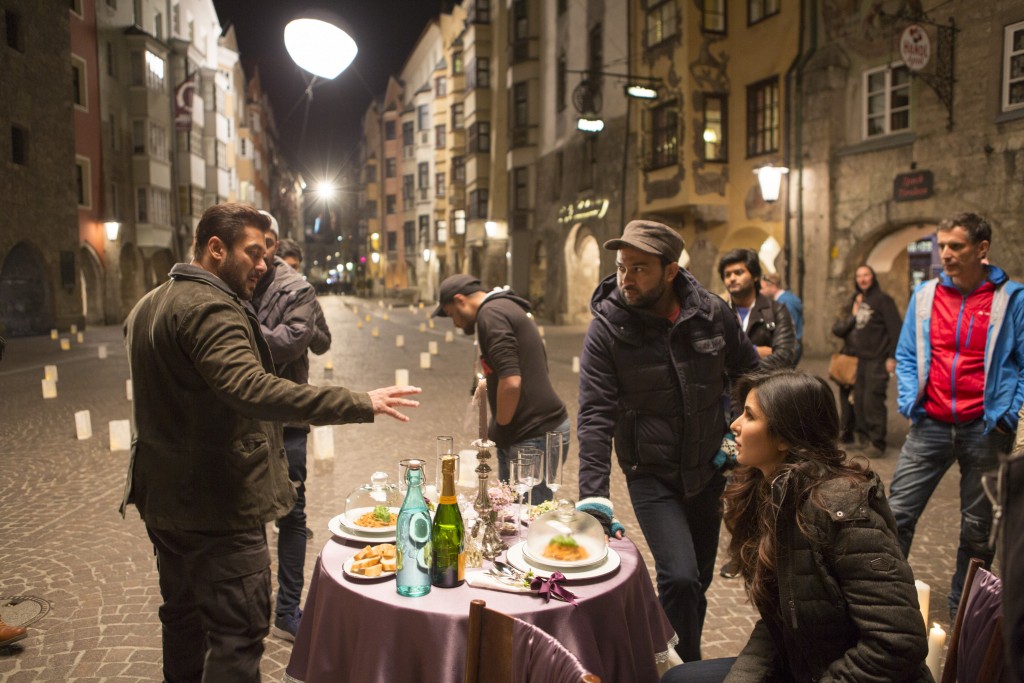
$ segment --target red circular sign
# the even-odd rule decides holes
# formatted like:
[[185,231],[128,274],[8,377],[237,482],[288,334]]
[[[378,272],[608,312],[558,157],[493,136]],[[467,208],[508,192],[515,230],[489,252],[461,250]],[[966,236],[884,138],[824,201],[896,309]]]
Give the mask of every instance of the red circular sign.
[[929,64],[931,53],[931,43],[927,31],[919,24],[911,24],[902,32],[899,43],[901,57],[905,65],[912,71],[919,71]]

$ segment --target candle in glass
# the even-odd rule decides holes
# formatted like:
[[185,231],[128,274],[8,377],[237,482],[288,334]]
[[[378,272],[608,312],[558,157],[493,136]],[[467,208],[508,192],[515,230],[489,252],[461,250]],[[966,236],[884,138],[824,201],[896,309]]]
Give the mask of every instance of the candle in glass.
[[942,674],[940,663],[944,648],[946,637],[945,631],[940,627],[938,623],[934,623],[928,635],[928,652],[926,661],[927,665],[935,680],[939,680]]
[[916,587],[920,610],[926,629],[927,627],[929,614],[930,588],[929,584],[919,580],[915,580],[915,587]]

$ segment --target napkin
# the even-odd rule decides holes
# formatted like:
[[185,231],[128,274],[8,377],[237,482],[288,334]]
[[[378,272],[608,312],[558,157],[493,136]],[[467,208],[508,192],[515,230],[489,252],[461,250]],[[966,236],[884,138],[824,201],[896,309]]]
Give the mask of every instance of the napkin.
[[501,581],[492,575],[486,570],[473,570],[465,572],[465,577],[466,583],[477,588],[487,589],[515,593],[533,593],[534,591],[528,586],[521,584],[512,584]]

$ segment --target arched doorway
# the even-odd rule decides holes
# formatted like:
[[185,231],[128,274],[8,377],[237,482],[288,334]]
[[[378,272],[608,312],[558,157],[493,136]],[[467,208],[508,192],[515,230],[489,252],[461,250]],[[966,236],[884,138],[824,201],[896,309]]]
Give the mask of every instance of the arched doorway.
[[[718,273],[718,259],[729,250],[740,248],[752,249],[757,252],[763,266],[768,266],[768,271],[775,271],[775,259],[781,250],[778,243],[769,233],[758,227],[748,226],[737,230],[728,235],[719,247],[715,262],[713,266],[711,280],[713,284],[709,289],[718,292],[726,292],[725,288]],[[772,261],[770,263],[765,261],[766,257]]]
[[151,255],[150,260],[152,275],[152,286],[155,287],[165,282],[169,279],[169,273],[171,269],[175,264],[175,259],[172,253],[169,249],[159,249]]
[[[875,271],[881,289],[892,296],[901,312],[905,311],[914,287],[921,282],[937,275],[938,261],[934,251],[934,237],[937,225],[929,223],[898,227],[883,237],[872,248],[864,262]],[[851,273],[860,264],[851,264]]]
[[567,324],[581,324],[591,321],[590,300],[600,280],[600,247],[591,230],[585,226],[578,224],[567,234],[564,249],[566,268],[566,313],[565,320]]
[[83,315],[87,325],[102,325],[105,321],[103,302],[103,270],[98,257],[90,245],[84,245],[80,250],[80,280],[81,286]]
[[53,308],[51,287],[44,261],[36,248],[28,243],[22,242],[15,245],[7,255],[0,270],[0,324],[7,335],[14,337],[47,333],[53,326]]

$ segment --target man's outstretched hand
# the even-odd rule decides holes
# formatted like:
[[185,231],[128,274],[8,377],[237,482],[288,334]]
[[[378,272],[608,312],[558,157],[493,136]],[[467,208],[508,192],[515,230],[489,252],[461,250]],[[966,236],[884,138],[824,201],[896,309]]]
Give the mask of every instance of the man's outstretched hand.
[[390,387],[376,389],[368,392],[372,403],[375,415],[387,415],[404,422],[409,421],[409,417],[398,411],[394,406],[418,407],[420,402],[402,397],[421,393],[421,388],[412,386],[392,386]]

